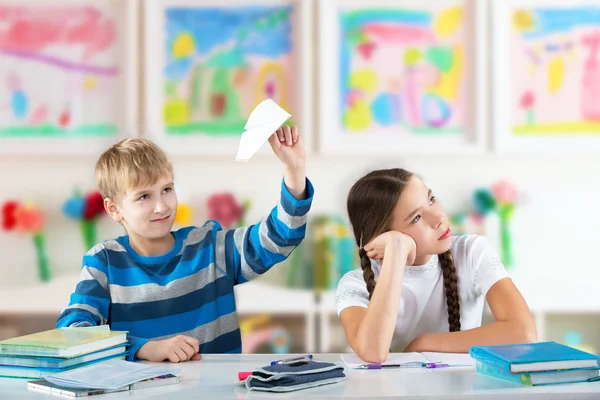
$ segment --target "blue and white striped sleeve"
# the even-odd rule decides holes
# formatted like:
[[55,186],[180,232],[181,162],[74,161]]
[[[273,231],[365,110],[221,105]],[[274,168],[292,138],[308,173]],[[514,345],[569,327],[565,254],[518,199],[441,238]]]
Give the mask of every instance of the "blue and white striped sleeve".
[[221,230],[216,232],[215,255],[215,264],[233,278],[235,284],[243,283],[253,279],[264,273],[272,266],[286,259],[305,237],[306,230],[307,214],[312,204],[314,189],[311,183],[307,178],[306,183],[306,190],[307,198],[303,200],[294,199],[283,182],[282,186],[280,200],[277,206],[272,209],[271,213],[257,224],[225,231]]
[[73,294],[71,294],[69,306],[61,312],[56,323],[56,328],[75,326],[96,326],[106,324],[108,320],[110,301],[107,272],[108,270],[108,258],[106,250],[102,244],[98,244],[83,256],[83,266],[80,275],[79,281]]
[[[109,323],[109,311],[111,302],[108,277],[108,256],[104,244],[98,244],[83,256],[83,267],[81,271],[79,281],[74,292],[71,296],[69,305],[59,316],[56,323],[56,328],[67,327],[100,326]],[[126,360],[133,361],[138,350],[149,340],[128,335],[129,353]]]

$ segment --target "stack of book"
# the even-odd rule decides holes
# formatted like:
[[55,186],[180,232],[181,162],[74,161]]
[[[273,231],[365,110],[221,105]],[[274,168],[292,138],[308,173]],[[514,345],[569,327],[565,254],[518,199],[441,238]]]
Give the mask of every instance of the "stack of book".
[[124,359],[127,353],[126,348],[127,343],[126,332],[112,331],[106,326],[100,327],[68,328],[56,329],[0,341],[0,377],[8,377],[34,379],[42,379],[50,375],[114,359]]
[[476,362],[476,370],[480,373],[530,386],[596,381],[600,380],[600,358],[596,355],[554,342],[539,342],[541,343],[489,346],[475,346],[470,349],[469,353]]

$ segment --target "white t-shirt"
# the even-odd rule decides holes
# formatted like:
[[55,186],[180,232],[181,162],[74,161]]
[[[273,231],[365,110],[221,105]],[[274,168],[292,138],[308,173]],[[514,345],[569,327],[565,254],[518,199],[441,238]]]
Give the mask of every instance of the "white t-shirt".
[[[438,257],[434,254],[427,264],[419,266],[405,266],[402,292],[396,326],[391,347],[393,351],[402,351],[413,339],[427,333],[449,332],[446,297],[444,291],[443,276]],[[482,317],[486,294],[493,284],[509,276],[497,253],[491,244],[485,237],[476,235],[466,235],[458,237],[453,235],[451,249],[457,270],[459,295],[461,331],[481,326]],[[368,308],[369,297],[361,269],[359,268],[345,274],[337,285],[336,299],[338,316],[346,307],[357,306]],[[372,267],[377,280],[381,266],[379,262],[372,260]]]

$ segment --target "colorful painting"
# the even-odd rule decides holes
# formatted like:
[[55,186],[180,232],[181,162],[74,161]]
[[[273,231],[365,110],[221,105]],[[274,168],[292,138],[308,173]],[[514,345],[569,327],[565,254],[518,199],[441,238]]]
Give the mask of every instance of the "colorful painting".
[[102,7],[100,2],[85,5],[80,4],[49,6],[34,3],[29,5],[0,5],[0,138],[71,137],[111,137],[119,132],[121,112],[115,99],[123,97],[121,60],[118,46],[122,35],[116,18],[120,8]]
[[475,130],[474,103],[476,99],[475,89],[480,78],[477,71],[475,50],[478,39],[473,36],[477,1],[423,1],[393,2],[380,0],[352,2],[321,0],[321,9],[322,73],[323,95],[322,111],[334,118],[332,123],[324,123],[322,130],[324,150],[336,152],[341,148],[362,152],[367,148],[374,152],[407,151],[440,151],[452,142],[452,151],[464,146],[478,147]]
[[239,136],[243,131],[247,118],[256,105],[266,98],[271,98],[294,116],[296,108],[297,68],[294,50],[294,38],[297,25],[293,5],[239,5],[226,7],[212,6],[202,7],[174,6],[164,9],[164,19],[166,32],[164,50],[166,55],[163,73],[163,121],[167,135],[207,135],[213,137]]
[[512,28],[510,32],[509,46],[511,93],[510,104],[511,130],[514,135],[574,135],[587,134],[600,135],[600,5],[589,5],[547,6],[516,8],[511,11]]
[[396,134],[449,134],[462,132],[465,116],[466,85],[464,12],[460,6],[441,10],[414,10],[399,8],[376,8],[354,9],[340,12],[341,41],[340,62],[340,102],[343,126],[348,132],[365,133],[374,130],[389,130]]

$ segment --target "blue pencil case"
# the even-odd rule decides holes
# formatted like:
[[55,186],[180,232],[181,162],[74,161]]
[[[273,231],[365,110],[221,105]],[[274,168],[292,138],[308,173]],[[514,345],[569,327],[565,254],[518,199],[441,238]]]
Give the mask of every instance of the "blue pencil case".
[[247,389],[251,390],[277,392],[287,392],[309,388],[322,385],[338,383],[345,379],[344,368],[341,363],[333,363],[310,360],[294,363],[262,367],[254,370],[252,374],[246,380],[245,384]]

